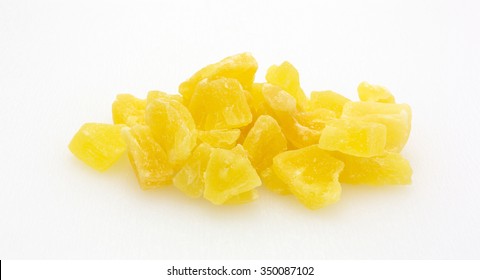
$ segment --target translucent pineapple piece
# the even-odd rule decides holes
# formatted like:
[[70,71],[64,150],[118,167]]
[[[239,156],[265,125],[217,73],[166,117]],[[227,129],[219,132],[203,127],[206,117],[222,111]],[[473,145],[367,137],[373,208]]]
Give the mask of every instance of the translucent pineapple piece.
[[174,171],[168,160],[167,156],[164,150],[155,140],[151,129],[145,125],[137,125],[130,128],[122,128],[122,134],[123,138],[127,144],[128,148],[128,153],[131,164],[140,185],[143,190],[152,189],[171,184],[174,173]]
[[249,203],[254,201],[259,198],[258,192],[256,189],[252,189],[252,190],[233,196],[224,202],[225,205],[235,205]]
[[318,109],[326,109],[335,112],[337,118],[341,116],[343,108],[346,103],[350,101],[350,100],[342,95],[332,91],[313,91],[311,94],[309,103],[308,110],[311,111]]
[[163,98],[170,100],[174,100],[182,104],[183,104],[183,98],[181,95],[175,94],[170,94],[160,91],[154,90],[148,92],[146,102],[147,104],[154,99]]
[[204,174],[209,160],[212,149],[212,147],[205,143],[201,143],[193,150],[192,154],[183,167],[178,172],[173,179],[174,186],[189,196],[195,198],[201,197],[203,194],[205,186]]
[[387,130],[387,136],[385,150],[392,152],[400,152],[405,145],[409,137],[411,126],[411,118],[412,118],[410,106],[406,104],[394,104],[374,102],[350,102],[345,105],[342,118],[351,119],[357,119],[369,122],[373,122],[385,125]]
[[280,179],[288,185],[289,189],[297,198],[300,202],[310,209],[317,209],[336,202],[339,200],[341,193],[341,188],[338,177],[344,166],[343,162],[331,156],[317,145],[313,145],[301,149],[283,152],[276,156],[273,160],[273,169]]
[[240,129],[224,129],[222,130],[216,130],[198,131],[198,137],[203,143],[207,143],[213,147],[217,148],[221,148],[230,149],[235,147],[236,143],[239,138],[240,134]]
[[121,136],[121,130],[124,125],[117,125],[94,123],[85,123],[74,136],[68,146],[71,152],[79,159],[94,169],[101,171],[105,171],[119,159],[126,149],[126,145]]
[[275,118],[282,129],[283,132],[288,141],[293,144],[294,147],[299,148],[317,144],[319,140],[321,132],[302,125],[296,120],[295,115],[297,114],[296,103],[295,99],[290,95],[277,86],[274,86],[266,83],[263,88],[263,95],[265,99],[265,103],[269,114]]
[[244,141],[243,146],[249,155],[249,158],[253,166],[259,171],[271,166],[273,157],[279,153],[285,151],[287,148],[287,142],[277,122],[273,117],[267,115],[263,115],[258,118],[253,127],[249,132]]
[[146,101],[135,97],[129,94],[118,94],[115,100],[112,105],[112,114],[113,120],[115,124],[126,124],[132,126],[138,124],[145,124],[144,116],[145,114]]
[[361,101],[379,102],[386,103],[395,103],[395,99],[394,97],[387,88],[377,85],[372,85],[366,82],[361,82],[363,83],[360,83],[357,89],[358,93],[358,95]]
[[386,127],[382,124],[361,121],[354,119],[337,119],[328,123],[324,129],[320,138],[319,145],[322,149],[333,151],[339,151],[351,155],[362,157],[370,157],[380,155],[385,153],[386,134],[387,132]]
[[272,167],[269,167],[259,172],[259,174],[264,186],[268,189],[278,194],[282,195],[286,195],[291,193],[288,187],[288,185],[279,178],[274,171]]
[[336,118],[336,112],[323,108],[319,108],[311,111],[304,111],[296,113],[296,118],[300,124],[311,129],[320,131],[324,129],[325,125],[330,121]]
[[212,151],[205,174],[205,186],[204,197],[211,202],[218,205],[224,203],[233,197],[251,190],[261,185],[261,181],[252,165],[246,156],[241,154],[242,152],[237,149],[237,151],[218,148],[214,148]]
[[244,89],[248,89],[252,85],[258,66],[254,57],[249,53],[243,53],[231,56],[224,59],[219,62],[206,66],[197,72],[186,81],[179,85],[179,91],[184,99],[184,104],[188,106],[198,83],[205,78],[212,79],[216,79],[220,77],[231,78],[238,80]]
[[151,128],[153,134],[156,140],[163,148],[166,152],[170,163],[176,166],[184,162],[190,156],[191,152],[195,147],[197,138],[194,121],[190,113],[186,107],[177,101],[168,99],[157,98],[150,101],[147,107],[145,116],[147,125]]
[[278,66],[277,65],[273,65],[267,70],[266,79],[268,83],[279,86],[288,93],[295,98],[297,107],[300,110],[305,110],[307,107],[307,98],[305,94],[300,85],[299,73],[293,65],[287,61],[286,61]]
[[220,78],[215,80],[203,80],[198,84],[189,104],[189,109],[199,129],[203,130],[224,129],[238,128],[249,124],[252,120],[252,115],[246,99],[246,97],[241,85],[237,80],[228,78]]
[[337,152],[333,155],[345,163],[345,168],[341,173],[339,179],[341,183],[356,184],[385,185],[390,185],[411,184],[412,169],[407,159],[397,153],[390,153],[380,156],[365,158],[352,156]]

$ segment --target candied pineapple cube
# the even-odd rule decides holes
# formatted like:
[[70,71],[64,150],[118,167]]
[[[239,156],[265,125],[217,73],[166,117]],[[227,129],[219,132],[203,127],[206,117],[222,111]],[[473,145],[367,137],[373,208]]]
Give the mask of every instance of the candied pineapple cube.
[[328,122],[336,118],[335,112],[327,109],[319,108],[311,111],[305,111],[297,112],[296,118],[301,125],[309,128],[315,130],[322,131],[325,126]]
[[230,149],[236,146],[236,143],[239,138],[241,133],[240,129],[225,129],[221,130],[217,130],[197,131],[199,140],[212,146],[212,147]]
[[141,188],[145,190],[152,189],[171,184],[174,173],[173,168],[169,162],[166,154],[164,150],[155,140],[151,129],[145,125],[137,125],[130,128],[122,128],[122,134],[123,138],[127,144],[128,148],[128,153],[130,161]]
[[112,105],[112,114],[113,120],[115,124],[126,124],[130,126],[137,124],[145,124],[144,116],[145,114],[146,101],[135,97],[129,94],[118,94],[115,100]]
[[228,78],[221,78],[214,80],[202,80],[197,86],[188,107],[199,129],[204,130],[225,129],[238,128],[249,124],[252,120],[252,115],[246,99],[244,91],[241,85],[237,80]]
[[264,186],[268,189],[278,194],[282,195],[286,195],[291,193],[288,187],[288,185],[277,176],[272,167],[268,167],[263,170],[260,171],[259,174]]
[[391,94],[389,90],[384,87],[376,85],[372,85],[366,82],[361,82],[357,88],[359,99],[362,101],[378,102],[387,103],[395,103],[395,99],[393,95]]
[[313,91],[310,98],[309,105],[309,111],[320,109],[326,109],[335,112],[337,118],[341,116],[343,107],[346,103],[350,101],[349,99],[339,94],[332,91]]
[[255,200],[259,197],[258,192],[256,189],[252,189],[252,190],[241,193],[237,195],[233,196],[224,202],[225,205],[235,205],[249,203]]
[[344,162],[345,167],[340,175],[339,181],[343,183],[354,184],[387,185],[411,184],[412,169],[407,159],[397,153],[388,153],[384,155],[369,158],[357,157],[337,152],[333,155]]
[[288,93],[295,98],[297,107],[300,110],[305,110],[307,106],[307,98],[304,92],[300,86],[299,74],[296,68],[292,64],[286,61],[279,65],[273,65],[267,70],[266,79],[268,83],[279,86]]
[[344,166],[343,162],[331,156],[317,145],[313,145],[298,150],[286,151],[277,155],[273,160],[273,169],[280,179],[288,185],[289,189],[297,198],[300,202],[310,209],[317,209],[336,202],[339,200],[341,193],[341,188],[338,177]]
[[252,190],[261,185],[261,181],[254,168],[246,156],[240,151],[230,150],[218,148],[214,148],[211,153],[205,174],[205,186],[204,197],[211,202],[215,204],[223,204],[230,199],[238,195]]
[[351,155],[362,157],[371,157],[385,153],[386,133],[386,127],[381,124],[368,122],[352,119],[338,119],[328,123],[322,133],[319,143],[320,147],[323,149],[331,151],[339,151]]
[[342,118],[351,119],[355,119],[382,124],[386,126],[387,132],[387,136],[385,150],[392,152],[401,152],[409,137],[411,126],[411,110],[409,105],[405,104],[394,104],[374,102],[350,102],[345,105]]
[[206,66],[197,72],[186,81],[179,85],[179,91],[184,99],[184,104],[188,106],[198,83],[206,78],[211,79],[216,79],[222,77],[235,79],[239,81],[243,88],[247,89],[251,87],[258,67],[256,60],[250,53],[243,53],[231,56],[224,59],[219,62]]
[[181,95],[175,94],[169,94],[161,91],[153,90],[154,91],[149,91],[147,97],[146,102],[147,104],[153,100],[158,99],[158,98],[170,100],[174,100],[182,104],[183,104],[183,98]]
[[85,123],[79,130],[72,139],[68,147],[73,154],[78,158],[94,169],[101,171],[105,171],[119,159],[126,149],[126,145],[121,136],[121,130],[124,125],[117,125],[94,123]]
[[147,124],[151,129],[156,141],[160,144],[167,154],[170,163],[176,166],[187,160],[196,145],[196,140],[197,138],[194,121],[188,109],[182,104],[174,100],[158,98],[150,101],[147,107],[145,118]]

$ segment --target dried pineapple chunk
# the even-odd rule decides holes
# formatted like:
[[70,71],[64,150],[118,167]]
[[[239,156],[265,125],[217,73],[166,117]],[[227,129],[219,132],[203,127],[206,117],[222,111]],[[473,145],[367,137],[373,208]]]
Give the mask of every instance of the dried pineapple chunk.
[[346,103],[350,101],[349,99],[335,92],[331,91],[312,91],[309,103],[308,110],[311,111],[319,109],[326,109],[335,112],[337,118],[341,116],[343,107]]
[[252,115],[243,90],[241,85],[237,80],[228,78],[220,78],[215,80],[202,80],[197,86],[188,107],[199,129],[203,130],[224,129],[238,128],[249,124],[252,120]]
[[142,125],[137,125],[130,128],[122,128],[122,134],[123,138],[127,144],[129,158],[140,186],[144,190],[156,188],[170,184],[174,175],[174,171],[163,148],[155,141],[152,131],[148,126]]
[[385,150],[392,152],[401,152],[409,137],[411,126],[411,110],[409,105],[405,104],[393,104],[374,102],[347,102],[344,107],[342,118],[349,119],[356,119],[364,121],[377,123],[385,125],[387,130],[387,136]]
[[147,104],[153,100],[160,98],[163,98],[169,100],[174,100],[182,104],[183,104],[183,98],[181,95],[175,94],[169,94],[161,91],[153,90],[154,91],[149,91],[147,97],[146,102]]
[[262,180],[264,186],[268,189],[278,194],[285,195],[289,194],[291,193],[288,187],[288,185],[277,176],[272,167],[269,167],[259,172],[260,177]]
[[309,128],[315,130],[322,131],[325,126],[328,122],[336,118],[335,112],[327,109],[320,108],[310,111],[306,111],[298,112],[295,116],[298,121],[301,125]]
[[341,183],[354,184],[387,185],[411,184],[412,169],[407,159],[397,153],[390,153],[380,156],[365,158],[352,156],[336,152],[333,155],[337,158],[343,161],[345,165],[345,167],[341,173],[339,179]]
[[393,95],[391,94],[389,90],[384,87],[376,85],[372,85],[366,82],[361,82],[357,88],[359,99],[362,101],[378,102],[387,103],[395,103],[395,99]]
[[126,124],[131,126],[138,124],[145,124],[144,116],[145,114],[146,101],[135,97],[129,94],[118,94],[115,100],[112,105],[112,112],[113,122],[116,124]]
[[233,196],[224,202],[225,205],[235,205],[249,203],[255,200],[259,197],[258,192],[256,189],[252,189],[252,190],[241,193],[237,195]]
[[323,149],[331,151],[339,151],[351,155],[362,157],[370,157],[380,155],[385,153],[386,133],[386,127],[381,124],[368,122],[352,119],[338,119],[328,123],[323,131],[319,141],[319,146]]
[[186,107],[177,101],[168,99],[158,98],[150,101],[147,107],[145,117],[147,125],[151,128],[153,134],[156,140],[163,148],[167,154],[170,163],[176,166],[187,160],[196,145],[196,133],[194,120]]
[[204,197],[211,202],[215,204],[223,204],[230,199],[238,195],[252,190],[261,185],[261,181],[247,157],[238,151],[218,148],[213,148],[205,173],[205,186]]
[[310,209],[317,209],[336,202],[339,200],[341,193],[341,188],[338,177],[344,166],[343,162],[331,156],[317,145],[313,145],[301,149],[283,152],[276,156],[273,160],[273,169],[280,179],[288,185],[289,189],[297,198],[300,202]]
[[117,125],[94,123],[85,123],[79,130],[72,139],[68,147],[75,156],[96,170],[103,171],[107,169],[120,158],[127,146],[121,137],[121,130],[124,125]]
[[293,65],[287,61],[286,61],[278,66],[277,65],[273,65],[267,70],[266,79],[268,83],[279,86],[288,93],[295,98],[297,107],[300,110],[305,110],[307,107],[307,98],[304,92],[300,86],[299,73]]
[[179,85],[179,91],[184,99],[184,104],[188,106],[198,83],[206,78],[211,79],[216,79],[222,77],[235,79],[239,81],[243,88],[248,89],[252,85],[258,66],[254,57],[249,53],[243,53],[231,56],[224,59],[219,62],[207,66],[196,72],[191,78]]
[[212,146],[212,147],[219,148],[231,149],[231,148],[235,147],[236,143],[239,138],[241,133],[240,129],[225,129],[221,130],[217,130],[197,131],[199,140]]

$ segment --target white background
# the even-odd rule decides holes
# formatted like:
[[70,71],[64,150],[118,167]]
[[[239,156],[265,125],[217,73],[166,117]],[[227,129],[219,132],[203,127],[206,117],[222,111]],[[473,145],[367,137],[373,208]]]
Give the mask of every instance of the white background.
[[[0,258],[56,258],[63,259],[106,258],[217,259],[300,258],[310,259],[379,258],[480,258],[480,170],[479,127],[480,115],[479,5],[474,1],[330,1],[240,1],[102,2],[2,1],[0,5],[0,160]],[[139,189],[126,157],[105,173],[96,172],[75,158],[67,149],[71,137],[84,122],[111,122],[110,107],[117,93],[131,93],[141,97],[154,88],[175,94],[178,84],[202,66],[243,50],[252,52],[259,64],[257,80],[262,81],[269,65],[288,60],[298,68],[304,91],[333,89],[355,100],[357,84],[363,80],[387,86],[401,102],[409,103],[413,110],[413,126],[410,139],[404,151],[414,170],[413,185],[404,187],[345,186],[340,203],[317,211],[307,210],[290,196],[278,196],[262,189],[260,199],[252,204],[233,207],[217,207],[200,200],[191,200],[172,187],[145,193]]]

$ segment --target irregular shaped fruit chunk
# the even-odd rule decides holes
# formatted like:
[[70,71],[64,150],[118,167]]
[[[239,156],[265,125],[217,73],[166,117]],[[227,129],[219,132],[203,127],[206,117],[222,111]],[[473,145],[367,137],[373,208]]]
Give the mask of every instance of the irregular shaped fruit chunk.
[[410,133],[411,125],[411,110],[409,105],[405,104],[391,104],[375,102],[350,102],[345,105],[342,118],[363,120],[363,121],[379,123],[385,125],[387,129],[387,136],[385,150],[393,152],[400,152],[403,148],[407,141]]
[[412,169],[408,161],[401,155],[397,153],[390,153],[380,156],[368,158],[357,157],[344,154],[338,152],[333,155],[345,163],[345,167],[340,176],[340,182],[344,183],[353,184],[387,185],[411,184]]
[[249,203],[257,199],[259,195],[258,196],[258,191],[255,189],[248,191],[234,196],[228,199],[224,204],[229,205],[235,205]]
[[187,108],[178,101],[158,98],[150,101],[147,107],[145,118],[146,118],[146,122],[151,129],[156,140],[163,148],[166,152],[169,160],[174,166],[182,163],[189,157],[191,152],[196,147],[196,137],[195,124],[191,115]]
[[164,98],[168,100],[174,100],[182,104],[183,104],[183,98],[181,95],[175,94],[168,94],[164,92],[155,90],[153,91],[149,91],[147,96],[146,103],[148,103],[155,99],[162,98]]
[[288,185],[279,178],[274,171],[272,167],[269,167],[259,172],[259,174],[264,186],[268,189],[278,194],[285,195],[289,194],[291,193],[288,187]]
[[202,142],[210,144],[212,147],[230,149],[234,147],[240,135],[240,129],[225,129],[223,130],[216,130],[198,131],[198,137]]
[[122,136],[128,146],[128,152],[130,161],[140,185],[143,190],[151,189],[170,184],[174,173],[173,167],[169,164],[166,153],[160,145],[154,139],[152,131],[148,126],[142,125],[137,125],[131,128],[126,128],[122,129]]
[[214,148],[210,157],[205,174],[205,188],[204,197],[208,200],[215,204],[222,204],[231,198],[238,195],[251,190],[261,185],[261,182],[255,170],[249,161],[248,158],[238,152],[219,148]]
[[121,139],[121,130],[124,125],[115,125],[95,123],[85,123],[74,136],[69,145],[70,151],[78,158],[96,170],[103,171],[107,169],[118,160],[125,150],[126,146],[125,142]]
[[204,175],[210,156],[212,150],[211,146],[205,143],[200,143],[195,149],[190,157],[182,168],[175,176],[173,180],[173,185],[189,196],[196,198],[202,196],[204,191],[205,185]]
[[349,99],[339,94],[332,91],[313,91],[310,98],[309,105],[309,111],[320,109],[326,109],[335,112],[337,118],[341,116],[343,107],[346,103],[350,101]]
[[358,95],[361,101],[381,102],[384,103],[395,103],[395,99],[393,95],[391,94],[389,90],[384,87],[376,85],[372,85],[366,82],[361,82],[363,83],[360,83],[357,89],[358,93]]
[[299,110],[305,110],[307,106],[307,98],[304,92],[300,86],[299,74],[293,65],[286,61],[279,65],[280,66],[275,65],[271,66],[267,71],[266,80],[271,84],[279,86],[284,90],[295,98],[297,106]]
[[328,122],[336,118],[336,114],[332,111],[327,109],[319,108],[312,111],[297,112],[296,118],[300,124],[311,129],[322,131],[325,126]]
[[118,94],[115,100],[112,105],[112,114],[113,120],[115,124],[126,124],[130,126],[137,124],[145,124],[144,116],[145,114],[146,101],[135,97],[129,94]]
[[317,209],[333,203],[339,200],[341,193],[341,188],[338,177],[344,166],[343,162],[331,156],[317,145],[313,145],[301,149],[284,152],[276,156],[273,160],[273,168],[278,177],[288,185],[289,189],[297,198],[300,202],[310,209]]
[[248,89],[252,85],[256,71],[258,67],[256,60],[250,53],[242,53],[228,57],[214,64],[209,65],[196,72],[191,78],[179,85],[179,91],[184,98],[184,104],[188,105],[198,83],[205,78],[212,79],[216,79],[220,77],[232,78],[238,80],[242,86],[244,88]]
[[247,135],[244,141],[243,146],[248,153],[252,165],[259,171],[271,166],[273,157],[279,153],[285,151],[287,148],[287,142],[276,120],[270,116],[266,115],[262,115],[257,120],[252,128]]
[[329,122],[323,131],[319,143],[320,148],[331,151],[339,151],[351,155],[362,157],[371,157],[385,153],[386,133],[386,127],[382,124],[367,122],[351,119],[340,119]]
[[237,80],[226,78],[221,78],[214,80],[203,80],[198,84],[190,102],[189,108],[196,123],[199,129],[204,130],[223,129],[238,128],[249,124],[252,120],[252,115],[241,85]]

